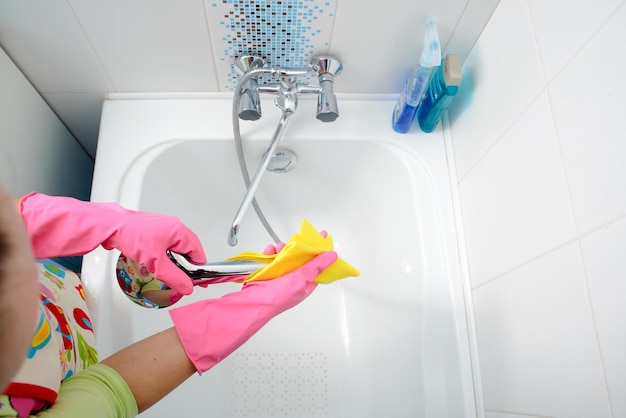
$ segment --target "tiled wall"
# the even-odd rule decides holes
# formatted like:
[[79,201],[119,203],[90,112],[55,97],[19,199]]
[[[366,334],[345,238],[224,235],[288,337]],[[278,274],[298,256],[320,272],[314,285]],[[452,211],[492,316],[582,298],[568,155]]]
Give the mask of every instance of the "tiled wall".
[[308,59],[315,54],[328,54],[336,7],[336,1],[320,0],[281,0],[270,2],[262,0],[218,0],[206,3],[206,10],[209,29],[214,46],[214,57],[220,90],[233,91],[239,78],[232,65],[233,58],[245,55],[254,55],[263,58],[268,65],[291,67],[302,67],[308,65]]
[[87,154],[77,143],[71,134],[24,76],[4,52],[0,48],[0,183],[11,194],[18,197],[35,190],[48,194],[72,196],[82,199],[89,199],[94,164]]
[[486,418],[551,417],[626,417],[626,167],[626,6],[624,0],[502,0],[465,64],[462,92],[450,112],[452,142],[456,161],[464,233],[476,322]]
[[231,61],[241,53],[259,53],[272,64],[303,65],[314,54],[333,54],[342,60],[345,68],[334,84],[337,93],[399,93],[422,48],[423,22],[427,16],[435,16],[443,45],[465,57],[497,4],[498,0],[388,0],[384,1],[324,0],[13,0],[1,0],[0,5],[0,45],[27,77],[91,156],[95,157],[102,100],[110,93],[217,92],[233,89]]

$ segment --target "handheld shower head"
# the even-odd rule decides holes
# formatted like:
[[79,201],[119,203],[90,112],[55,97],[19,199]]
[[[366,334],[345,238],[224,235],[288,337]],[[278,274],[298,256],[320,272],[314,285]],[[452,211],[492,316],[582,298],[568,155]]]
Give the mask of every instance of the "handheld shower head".
[[317,115],[317,119],[324,122],[331,122],[337,119],[339,115],[336,97],[333,91],[334,76],[338,75],[342,70],[342,62],[335,58],[328,56],[318,56],[311,59],[311,67],[317,72],[321,91],[318,97]]

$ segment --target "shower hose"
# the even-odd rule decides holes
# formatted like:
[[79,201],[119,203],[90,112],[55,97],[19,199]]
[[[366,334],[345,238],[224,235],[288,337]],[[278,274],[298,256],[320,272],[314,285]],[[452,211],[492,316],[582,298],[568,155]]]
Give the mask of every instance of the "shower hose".
[[[235,146],[239,163],[246,189],[250,187],[250,178],[244,154],[240,129],[240,124],[238,112],[241,99],[242,87],[253,77],[259,75],[274,75],[276,71],[270,68],[257,68],[249,71],[242,75],[237,84],[234,93],[232,112],[232,121]],[[254,197],[252,204],[259,219],[276,244],[281,242],[264,215],[255,198]]]

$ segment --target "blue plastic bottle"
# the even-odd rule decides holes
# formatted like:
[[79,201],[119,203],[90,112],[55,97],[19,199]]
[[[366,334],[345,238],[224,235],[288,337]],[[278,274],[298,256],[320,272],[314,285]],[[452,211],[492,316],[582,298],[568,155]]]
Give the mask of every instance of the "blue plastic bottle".
[[421,54],[419,64],[414,70],[409,78],[401,95],[394,109],[392,123],[393,128],[396,132],[405,133],[409,130],[415,116],[418,104],[434,71],[441,61],[441,52],[437,29],[433,18],[428,18],[425,24],[425,30],[424,47]]
[[420,128],[425,132],[429,133],[433,131],[440,121],[443,115],[456,95],[458,91],[462,76],[462,69],[458,55],[447,55],[440,66],[432,76],[417,108],[417,117]]

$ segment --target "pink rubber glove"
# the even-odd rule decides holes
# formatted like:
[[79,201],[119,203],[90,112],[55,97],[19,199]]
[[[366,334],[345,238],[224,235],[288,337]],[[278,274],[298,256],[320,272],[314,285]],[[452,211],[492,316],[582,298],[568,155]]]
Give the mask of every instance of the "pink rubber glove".
[[272,255],[277,254],[284,248],[286,244],[282,242],[279,243],[274,245],[275,244],[270,244],[266,246],[263,252],[263,254],[268,255]]
[[[263,254],[268,255],[272,255],[277,254],[284,248],[286,244],[283,242],[279,242],[281,243],[274,244],[270,244],[266,246],[263,252]],[[325,238],[327,237],[327,232],[326,230],[322,230],[321,229],[320,234],[321,235]]]
[[198,264],[206,264],[206,258],[199,238],[175,217],[128,210],[114,203],[92,203],[66,197],[54,197],[34,192],[25,196],[20,200],[19,209],[26,226],[36,258],[83,255],[101,245],[108,250],[115,248],[138,263],[145,265],[154,276],[171,288],[184,295],[192,294],[193,288],[191,279],[166,256],[167,249],[189,256],[191,261]]
[[337,255],[333,250],[317,256],[301,267],[281,277],[266,281],[256,281],[245,283],[240,291],[228,294],[218,299],[208,299],[170,310],[170,314],[180,339],[187,355],[197,370],[201,374],[220,362],[243,344],[275,316],[296,305],[310,295],[317,286],[313,281],[318,275],[337,260]]

